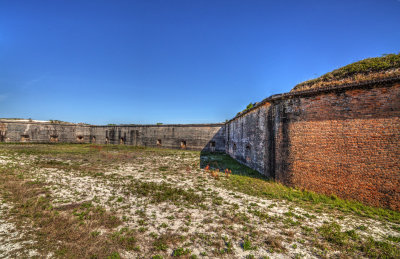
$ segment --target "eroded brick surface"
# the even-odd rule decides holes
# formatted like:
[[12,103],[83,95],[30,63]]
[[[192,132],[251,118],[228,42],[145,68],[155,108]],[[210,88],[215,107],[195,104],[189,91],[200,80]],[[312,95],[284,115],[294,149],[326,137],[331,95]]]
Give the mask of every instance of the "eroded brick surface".
[[[238,147],[235,152],[228,148],[230,155],[262,173],[268,175],[285,184],[327,194],[334,194],[343,198],[357,200],[370,205],[387,207],[396,210],[400,210],[400,83],[389,85],[356,89],[347,89],[303,96],[299,95],[272,101],[228,123],[225,129],[230,129],[227,142],[232,146],[232,140]],[[257,150],[263,150],[262,162],[259,157],[251,157],[250,162],[245,159],[245,145],[258,146]],[[259,115],[265,118],[264,128],[258,132],[264,136],[250,137]],[[262,111],[261,115],[256,111]]]

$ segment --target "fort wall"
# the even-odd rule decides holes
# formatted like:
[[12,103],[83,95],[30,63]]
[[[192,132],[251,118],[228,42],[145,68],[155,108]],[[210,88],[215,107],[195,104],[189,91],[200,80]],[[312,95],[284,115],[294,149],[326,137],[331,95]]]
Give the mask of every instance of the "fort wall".
[[82,143],[105,144],[117,144],[152,147],[186,149],[193,150],[216,151],[225,152],[224,124],[204,124],[170,125],[130,125],[108,126],[101,126],[70,124],[23,122],[12,122],[0,121],[0,141],[5,142],[49,143]]
[[0,142],[33,142],[42,143],[53,142],[76,143],[117,144],[138,146],[187,149],[225,152],[240,162],[286,185],[360,201],[366,204],[400,210],[400,77],[360,83],[275,95],[265,99],[251,109],[239,114],[225,124],[157,125],[134,125],[100,126],[69,124],[0,121]]
[[226,124],[226,149],[228,154],[250,167],[287,185],[327,194],[334,194],[343,198],[357,200],[370,205],[400,210],[400,80],[396,79],[360,85],[346,85],[339,87],[285,94],[267,98],[251,110],[236,117]]

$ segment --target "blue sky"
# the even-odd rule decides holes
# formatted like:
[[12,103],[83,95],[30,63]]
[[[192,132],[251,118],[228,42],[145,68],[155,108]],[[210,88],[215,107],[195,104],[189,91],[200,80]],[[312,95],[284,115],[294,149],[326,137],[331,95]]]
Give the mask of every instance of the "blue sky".
[[400,0],[390,0],[259,1],[186,0],[107,0],[64,0],[35,1],[27,0],[0,0],[0,117],[20,117],[46,120],[50,119],[97,124],[120,123],[196,123],[221,122],[231,118],[249,103],[259,101],[270,95],[289,91],[297,83],[316,77],[334,69],[361,59],[400,51]]

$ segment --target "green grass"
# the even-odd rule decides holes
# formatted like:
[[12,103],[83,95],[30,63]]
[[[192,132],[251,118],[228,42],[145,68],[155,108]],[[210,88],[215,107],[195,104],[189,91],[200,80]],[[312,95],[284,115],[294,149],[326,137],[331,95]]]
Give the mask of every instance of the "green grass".
[[389,243],[384,241],[377,241],[370,237],[366,240],[368,241],[363,242],[360,248],[369,258],[400,258],[400,251],[398,247],[396,247]]
[[[218,153],[200,153],[197,151],[188,151],[138,147],[123,145],[101,145],[103,154],[114,154],[115,156],[105,161],[101,160],[102,163],[111,164],[119,162],[118,158],[124,161],[129,161],[131,158],[125,158],[125,154],[142,155],[150,155],[154,154],[167,155],[175,155],[186,156],[184,154],[199,155],[201,159],[199,167],[203,168],[209,164],[211,169],[218,169],[222,172],[226,168],[232,169],[232,175],[228,178],[224,178],[216,184],[227,189],[237,191],[257,197],[290,201],[294,202],[300,206],[321,211],[325,210],[329,211],[336,210],[342,213],[348,213],[365,217],[383,219],[396,223],[400,223],[400,213],[392,210],[367,206],[359,202],[341,199],[335,196],[330,196],[319,194],[309,191],[288,187],[269,179],[250,168],[241,164],[226,154]],[[99,150],[95,149],[94,145],[86,144],[18,144],[0,143],[0,152],[12,152],[16,155],[21,154],[48,155],[54,157],[66,155],[81,159],[82,157],[90,159],[98,159]],[[190,203],[195,202],[199,203],[203,201],[204,197],[195,193],[194,190],[184,190],[170,185],[166,183],[146,183],[137,181],[133,181],[130,190],[143,196],[151,196],[154,203],[166,201]],[[70,165],[54,160],[44,162],[39,160],[40,166],[56,167],[70,170],[71,169],[86,170],[87,173],[98,174],[99,172],[93,169],[82,168],[79,164],[74,163]],[[160,169],[166,170],[165,166]]]
[[350,77],[356,74],[366,74],[374,72],[379,72],[386,71],[391,69],[400,68],[400,53],[398,54],[386,54],[381,57],[367,58],[360,61],[355,62],[334,70],[323,75],[317,78],[303,82],[295,86],[292,91],[302,90],[303,86],[315,84],[324,81],[328,81],[339,80],[345,78]]
[[322,209],[330,211],[337,210],[343,213],[349,213],[364,217],[374,218],[387,220],[396,223],[400,223],[400,212],[394,211],[387,209],[368,206],[356,201],[341,199],[334,195],[330,196],[305,190],[301,190],[285,186],[266,177],[261,175],[256,171],[246,166],[241,164],[226,154],[218,153],[202,153],[201,167],[208,165],[213,169],[218,169],[222,171],[226,168],[232,169],[232,175],[219,183],[221,186],[231,190],[238,191],[250,195],[262,198],[285,200],[294,202],[298,205],[308,208],[313,208],[322,207]]
[[[178,256],[189,258],[190,254],[188,243],[183,243],[190,235],[188,226],[196,227],[192,215],[181,215],[166,211],[169,220],[184,219],[183,224],[175,233],[170,228],[174,222],[154,224],[146,211],[149,202],[163,207],[163,203],[177,205],[179,214],[192,206],[206,210],[223,208],[221,214],[224,221],[207,216],[201,224],[217,223],[229,225],[233,223],[240,225],[240,229],[227,228],[235,232],[234,237],[225,240],[214,247],[212,239],[200,238],[205,245],[212,247],[208,252],[216,256],[235,253],[233,246],[240,244],[245,252],[264,247],[275,253],[286,253],[285,243],[306,246],[314,246],[322,251],[326,248],[340,250],[343,255],[351,257],[364,256],[375,258],[399,258],[398,247],[399,238],[397,233],[389,233],[380,240],[369,239],[366,233],[367,227],[358,223],[352,229],[345,231],[337,224],[328,222],[321,227],[310,228],[306,223],[318,211],[335,216],[329,221],[337,221],[345,217],[354,215],[375,218],[396,223],[400,223],[400,212],[370,207],[353,201],[347,201],[334,196],[327,196],[284,186],[239,163],[227,155],[219,153],[202,153],[194,151],[189,151],[129,147],[114,145],[104,146],[101,152],[90,145],[63,144],[47,145],[39,144],[19,145],[0,145],[0,154],[11,154],[10,159],[18,161],[19,155],[33,152],[37,155],[32,164],[9,164],[0,168],[0,185],[5,191],[5,199],[20,205],[18,214],[27,215],[47,230],[41,235],[45,238],[64,230],[58,226],[63,225],[68,233],[60,232],[58,237],[52,240],[63,240],[71,234],[84,237],[86,242],[57,247],[57,255],[66,257],[77,251],[73,245],[81,246],[78,254],[86,255],[86,245],[96,250],[95,255],[100,258],[107,258],[112,252],[126,250],[144,252],[148,244],[152,255],[162,254],[166,256]],[[113,193],[109,202],[116,204],[124,204],[128,200],[124,195],[143,198],[147,202],[134,209],[139,219],[135,219],[135,228],[115,228],[123,222],[115,216],[115,210],[107,211],[98,205],[97,197],[90,201],[77,200],[69,204],[53,207],[51,202],[52,196],[41,178],[28,176],[32,168],[55,168],[65,170],[74,170],[73,174],[82,176],[103,177],[114,184],[122,182],[124,194]],[[107,167],[117,168],[121,162],[133,163],[142,161],[131,157],[145,157],[154,164],[153,170],[160,175],[170,175],[175,174],[184,181],[190,179],[198,182],[198,188],[189,186],[179,187],[173,181],[151,182],[151,174],[143,179],[137,179],[129,176],[123,179],[115,174],[98,174]],[[229,204],[217,191],[212,189],[212,185],[227,189],[230,196],[241,197],[246,194],[265,199],[244,204],[244,211],[239,212],[240,205],[235,203]],[[251,226],[253,222],[257,223],[274,224],[284,232],[285,237],[265,235],[254,230]],[[181,157],[191,157],[190,164],[182,162],[177,172],[173,164],[157,164],[158,159],[165,155],[174,159]],[[288,201],[289,210],[280,216],[270,216],[268,211],[282,201]],[[195,156],[200,158],[200,167],[209,165],[211,170],[219,169],[220,178],[212,178],[203,171],[198,170],[199,162]],[[397,225],[385,222],[387,227],[400,232]],[[229,178],[222,172],[227,168],[232,169],[232,174]],[[164,230],[158,234],[152,232],[151,226]],[[272,204],[263,208],[260,203],[264,203],[272,199]],[[99,232],[99,226],[109,229],[111,232]],[[295,230],[305,236],[294,239]],[[194,169],[189,175],[185,170],[188,166]],[[150,238],[144,246],[142,240],[143,236]],[[305,212],[299,212],[296,207],[304,208]],[[67,222],[61,215],[68,215]],[[19,183],[10,189],[15,181]],[[100,248],[95,242],[101,242]],[[54,218],[59,221],[54,225]],[[107,154],[113,155],[110,159]]]
[[165,182],[158,183],[152,182],[142,182],[138,180],[132,180],[129,188],[131,192],[140,197],[149,197],[153,203],[170,202],[194,204],[200,203],[204,201],[204,197],[200,195],[195,193],[193,189],[186,190],[179,188],[173,187],[172,185]]

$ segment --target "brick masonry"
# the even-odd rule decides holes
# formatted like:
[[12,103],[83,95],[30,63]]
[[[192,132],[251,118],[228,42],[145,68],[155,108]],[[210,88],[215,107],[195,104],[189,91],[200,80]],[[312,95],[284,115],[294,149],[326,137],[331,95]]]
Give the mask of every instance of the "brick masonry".
[[240,114],[225,124],[169,125],[134,125],[102,126],[0,121],[0,142],[49,142],[119,144],[139,146],[192,149],[196,150],[225,152],[234,158],[263,174],[287,185],[330,195],[334,194],[342,198],[357,200],[366,204],[384,207],[400,211],[400,77],[384,80],[276,95],[266,98],[250,110]]
[[[256,108],[235,118],[226,124],[227,153],[250,167],[287,185],[327,194],[334,194],[342,198],[357,200],[366,204],[400,210],[400,84],[398,80],[385,84],[369,84],[358,87],[345,87],[323,91],[316,91],[305,93],[297,93],[276,98],[267,98]],[[254,150],[260,155],[245,159],[245,146],[257,146]],[[255,121],[265,121],[258,133],[264,136],[248,137],[260,124]],[[231,145],[236,145],[236,151],[232,150]]]

